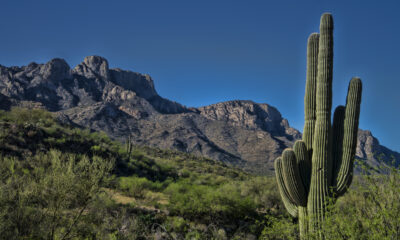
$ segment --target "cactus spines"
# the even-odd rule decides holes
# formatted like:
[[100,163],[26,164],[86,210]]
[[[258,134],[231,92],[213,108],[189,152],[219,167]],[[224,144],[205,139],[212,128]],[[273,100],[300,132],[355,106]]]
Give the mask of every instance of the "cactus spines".
[[350,82],[345,106],[338,106],[334,112],[333,126],[331,122],[332,93],[333,51],[333,19],[330,13],[326,13],[321,16],[320,29],[320,34],[316,33],[311,34],[308,40],[307,51],[307,71],[306,88],[304,101],[305,105],[305,120],[303,140],[296,141],[293,149],[286,149],[280,158],[275,161],[276,175],[280,192],[285,206],[291,215],[299,218],[300,237],[303,239],[307,238],[308,232],[314,232],[323,240],[323,234],[319,231],[323,222],[328,198],[333,197],[337,198],[345,193],[352,181],[354,160],[360,110],[362,84],[360,79],[355,77]]

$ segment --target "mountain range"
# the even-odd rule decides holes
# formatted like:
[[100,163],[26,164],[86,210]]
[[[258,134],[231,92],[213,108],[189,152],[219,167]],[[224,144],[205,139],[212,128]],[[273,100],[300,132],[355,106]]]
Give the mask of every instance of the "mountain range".
[[[84,61],[71,69],[66,60],[55,58],[44,64],[33,63],[20,67],[10,67],[0,66],[0,108],[7,110],[14,106],[33,108],[43,108],[55,113],[61,122],[104,132],[115,139],[123,142],[130,136],[134,144],[177,150],[204,156],[240,167],[246,170],[264,174],[273,170],[273,161],[284,149],[293,145],[294,141],[301,138],[301,132],[291,127],[276,108],[264,103],[257,103],[247,100],[233,100],[196,108],[186,106],[159,96],[155,88],[152,78],[148,75],[116,68],[110,69],[106,59],[98,56],[87,56]],[[379,166],[382,162],[400,164],[400,154],[385,147],[367,130],[359,130],[356,156],[372,166]]]

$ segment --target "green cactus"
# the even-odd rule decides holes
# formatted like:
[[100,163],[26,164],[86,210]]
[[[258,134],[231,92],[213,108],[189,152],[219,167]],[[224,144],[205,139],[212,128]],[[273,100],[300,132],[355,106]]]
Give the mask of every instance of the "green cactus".
[[326,209],[326,203],[329,198],[335,199],[344,194],[351,183],[352,179],[360,109],[362,85],[361,80],[356,77],[351,79],[348,90],[346,106],[337,106],[334,115],[333,124],[331,124],[333,52],[333,19],[330,13],[326,13],[321,16],[320,34],[316,33],[311,34],[308,40],[307,53],[307,73],[305,99],[305,121],[303,139],[295,142],[293,149],[286,149],[283,153],[275,162],[276,176],[280,193],[285,206],[291,216],[299,218],[300,237],[304,240],[309,233],[315,234],[322,239],[324,234],[319,231]]
[[132,157],[131,156],[132,151],[133,147],[133,143],[131,135],[130,134],[126,140],[125,149],[126,147],[126,153],[128,154],[128,158]]

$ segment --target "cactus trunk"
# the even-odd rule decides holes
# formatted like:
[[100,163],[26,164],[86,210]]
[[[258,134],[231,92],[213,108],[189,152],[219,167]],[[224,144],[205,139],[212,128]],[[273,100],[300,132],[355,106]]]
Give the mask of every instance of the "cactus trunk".
[[318,58],[318,69],[316,95],[316,116],[317,116],[313,141],[312,168],[310,189],[308,199],[307,208],[310,220],[310,230],[315,231],[318,227],[318,223],[322,221],[324,216],[324,207],[329,196],[329,188],[331,177],[331,158],[331,116],[332,94],[332,78],[333,56],[333,20],[331,14],[324,14],[321,19]]
[[360,109],[362,84],[360,78],[353,78],[350,83],[346,102],[346,106],[340,106],[335,110],[333,127],[331,123],[332,91],[333,56],[333,17],[326,13],[321,16],[320,34],[315,33],[311,34],[308,40],[307,59],[307,74],[305,98],[305,120],[303,140],[296,141],[293,149],[286,149],[280,158],[275,161],[276,175],[280,192],[285,206],[291,215],[299,218],[300,239],[305,239],[311,234],[320,239],[324,238],[321,228],[326,210],[326,204],[330,197],[338,197],[344,194],[351,183],[352,177]]

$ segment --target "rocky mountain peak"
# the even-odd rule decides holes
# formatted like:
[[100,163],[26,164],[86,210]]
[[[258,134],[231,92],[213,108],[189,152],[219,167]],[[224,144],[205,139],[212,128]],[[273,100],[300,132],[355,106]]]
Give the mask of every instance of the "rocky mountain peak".
[[380,147],[379,141],[373,136],[371,132],[367,130],[363,130],[359,129],[358,134],[358,143],[356,151],[356,155],[360,158],[367,159],[373,157],[374,153],[377,152]]
[[[62,79],[70,78],[70,67],[67,62],[63,59],[59,58],[54,58],[45,64],[41,65],[40,69],[39,74],[42,75],[43,79],[47,79],[55,81],[64,80]],[[32,63],[27,66],[27,70],[34,70],[38,65],[39,64],[33,63]]]
[[122,70],[118,68],[110,69],[111,80],[116,84],[128,90],[136,92],[138,96],[148,99],[152,98],[158,95],[155,89],[153,81],[148,74],[142,74],[130,71]]
[[104,79],[108,79],[109,77],[109,67],[108,62],[105,58],[98,56],[89,56],[85,57],[83,62],[79,64],[74,68],[74,72],[79,75],[82,75],[88,78],[95,78],[100,77]]
[[391,150],[381,145],[380,144],[377,138],[375,138],[369,130],[363,130],[359,129],[358,134],[356,153],[356,157],[363,159],[368,160],[368,163],[372,166],[379,166],[382,162],[397,166],[400,164],[400,153]]
[[199,108],[201,114],[209,119],[223,121],[234,126],[240,126],[245,127],[248,129],[261,130],[266,131],[274,135],[282,136],[285,135],[291,135],[293,139],[300,138],[301,134],[296,130],[290,128],[287,120],[283,118],[277,109],[267,104],[262,104],[247,100],[234,100],[232,101],[223,102]]

